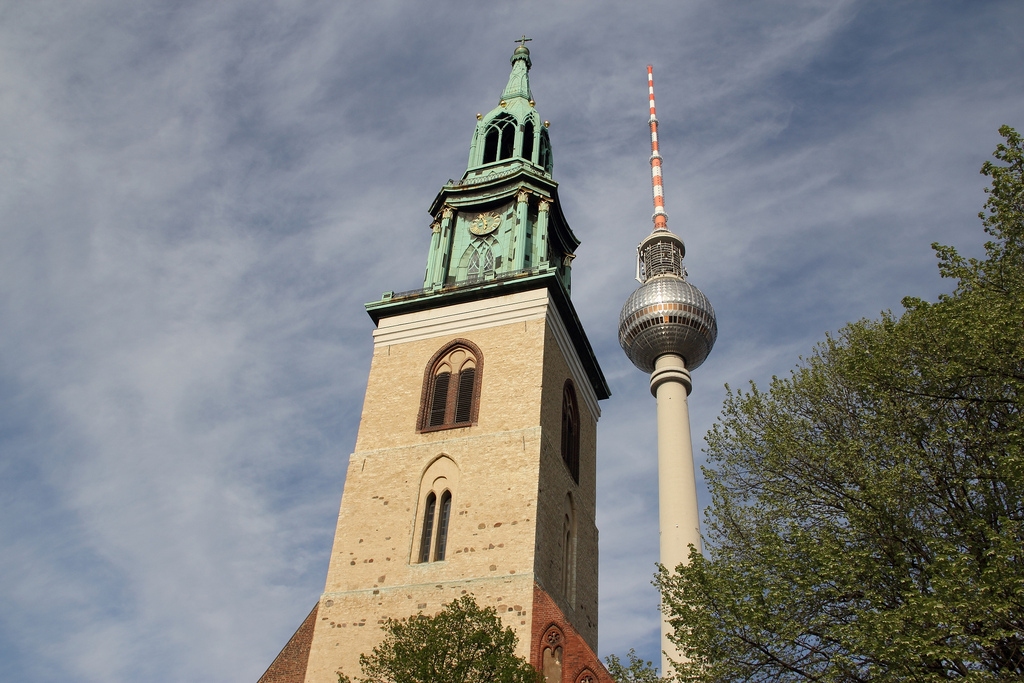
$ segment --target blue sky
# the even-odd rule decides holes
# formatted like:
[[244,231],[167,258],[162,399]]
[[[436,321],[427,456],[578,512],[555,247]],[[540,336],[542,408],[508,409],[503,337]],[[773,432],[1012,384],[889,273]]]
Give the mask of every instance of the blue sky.
[[616,343],[617,311],[633,288],[633,249],[651,226],[645,65],[655,67],[669,227],[686,239],[690,276],[717,308],[718,346],[695,375],[690,413],[696,438],[714,423],[727,383],[735,387],[787,373],[829,330],[898,306],[903,295],[932,298],[947,290],[928,245],[939,240],[974,256],[981,251],[982,164],[997,144],[999,124],[1024,128],[1024,3],[855,1],[467,3],[281,1],[155,2],[30,2],[0,2],[0,634],[4,676],[18,681],[255,681],[309,610],[322,588],[346,463],[354,442],[371,350],[371,323],[361,304],[420,284],[429,240],[427,207],[442,183],[463,173],[476,114],[493,108],[505,84],[515,37],[531,36],[533,91],[541,117],[548,119],[564,212],[582,243],[574,263],[573,299],[612,388],[599,428],[600,654],[628,650],[658,659],[656,595],[649,583],[657,556],[654,408],[645,377],[630,365]]

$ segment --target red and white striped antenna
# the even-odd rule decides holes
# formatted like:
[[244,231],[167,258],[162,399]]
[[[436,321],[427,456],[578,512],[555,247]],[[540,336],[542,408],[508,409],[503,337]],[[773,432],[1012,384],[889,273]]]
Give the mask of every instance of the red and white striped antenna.
[[658,121],[656,115],[656,109],[653,79],[653,65],[647,65],[649,90],[651,143],[652,153],[650,159],[651,166],[654,213],[652,217],[655,231],[668,230],[667,221],[667,214],[664,208],[664,201],[661,165],[662,159],[658,147]]

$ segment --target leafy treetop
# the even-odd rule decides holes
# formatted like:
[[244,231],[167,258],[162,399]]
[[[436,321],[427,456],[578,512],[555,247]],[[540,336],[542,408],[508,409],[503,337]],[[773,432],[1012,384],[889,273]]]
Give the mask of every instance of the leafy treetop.
[[[360,656],[362,675],[358,683],[539,683],[538,672],[526,661],[514,654],[518,639],[511,628],[503,627],[495,609],[479,607],[472,595],[465,595],[448,604],[434,616],[419,615],[402,620],[390,619],[381,627],[385,634],[382,642],[369,653]],[[351,683],[346,675],[339,673],[339,683]]]
[[657,676],[657,669],[651,661],[646,661],[636,655],[636,651],[632,648],[627,652],[628,666],[623,664],[619,658],[613,654],[606,657],[607,670],[617,683],[657,683],[662,680]]
[[963,258],[953,247],[934,245],[942,276],[957,280],[954,291],[933,303],[907,297],[903,314],[853,322],[817,346],[788,378],[773,378],[769,390],[730,391],[718,421],[709,434],[707,479],[713,500],[706,519],[709,558],[692,549],[690,565],[664,569],[656,579],[674,631],[672,639],[692,661],[676,665],[682,680],[855,682],[878,681],[1019,680],[1024,674],[1024,426],[1021,411],[1024,382],[1024,151],[1019,133],[1003,126],[1004,141],[981,171],[992,180],[981,222],[990,237],[983,260]]

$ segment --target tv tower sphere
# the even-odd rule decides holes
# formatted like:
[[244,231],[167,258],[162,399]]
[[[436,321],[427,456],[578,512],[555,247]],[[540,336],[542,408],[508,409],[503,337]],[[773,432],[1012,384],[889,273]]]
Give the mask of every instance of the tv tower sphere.
[[619,342],[627,356],[636,367],[648,374],[654,371],[656,358],[666,354],[674,354],[683,358],[686,368],[692,370],[700,366],[708,356],[717,338],[717,324],[713,307],[705,295],[696,287],[684,279],[681,263],[684,248],[681,240],[675,235],[666,231],[655,231],[639,247],[643,283],[625,302],[619,317]]

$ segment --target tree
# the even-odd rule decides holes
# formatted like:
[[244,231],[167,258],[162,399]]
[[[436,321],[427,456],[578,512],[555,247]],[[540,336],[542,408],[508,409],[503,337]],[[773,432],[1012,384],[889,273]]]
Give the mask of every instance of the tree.
[[[420,615],[401,620],[389,619],[382,627],[385,633],[384,640],[368,654],[361,655],[362,683],[539,683],[539,673],[526,661],[514,654],[518,639],[511,628],[503,626],[494,607],[479,608],[472,595],[464,595],[444,607],[441,612],[433,616]],[[347,683],[349,678],[339,674],[339,683]]]
[[708,436],[709,467],[704,470],[713,497],[707,518],[708,558],[692,550],[690,565],[660,572],[657,578],[674,632],[673,640],[693,661],[677,666],[681,678],[715,681],[1019,680],[1024,674],[1024,421],[1021,414],[1024,379],[1024,154],[1019,133],[1006,126],[999,130],[1005,139],[981,171],[992,180],[981,222],[989,236],[983,259],[965,259],[951,247],[935,245],[941,276],[956,280],[954,291],[934,304],[907,297],[902,314],[854,322],[824,341],[786,378],[773,378],[769,390],[730,391],[718,421]]
[[624,665],[618,657],[613,654],[606,657],[607,670],[617,683],[657,683],[662,680],[657,676],[657,669],[651,661],[646,661],[636,655],[635,651],[632,647],[627,654],[629,665]]

